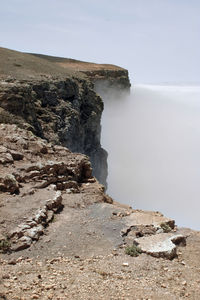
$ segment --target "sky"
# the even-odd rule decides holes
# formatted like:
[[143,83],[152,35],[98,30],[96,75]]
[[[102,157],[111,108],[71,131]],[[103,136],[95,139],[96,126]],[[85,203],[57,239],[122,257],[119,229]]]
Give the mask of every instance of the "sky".
[[132,83],[200,83],[200,0],[194,0],[67,0],[1,0],[0,13],[0,46],[21,51],[39,53],[72,58],[100,63],[116,64],[128,69]]

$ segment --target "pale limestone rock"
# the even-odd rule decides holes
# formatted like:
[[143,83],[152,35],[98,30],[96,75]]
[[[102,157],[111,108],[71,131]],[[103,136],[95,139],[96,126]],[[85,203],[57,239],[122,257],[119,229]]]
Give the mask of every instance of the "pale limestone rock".
[[40,223],[44,220],[46,220],[47,216],[47,210],[46,208],[42,208],[41,210],[40,208],[34,217],[34,221],[39,224]]
[[7,152],[3,153],[1,153],[0,160],[1,165],[2,164],[13,163],[13,158],[11,154]]
[[47,213],[47,217],[46,222],[48,223],[52,221],[54,217],[54,212],[52,210],[48,210]]
[[122,220],[125,226],[124,227],[121,231],[122,236],[123,235],[126,235],[131,229],[131,227],[138,226],[154,226],[155,228],[159,228],[160,226],[160,224],[165,224],[172,228],[173,230],[175,222],[175,221],[169,218],[164,217],[161,213],[157,212],[141,211],[134,211],[129,215],[122,218]]
[[183,243],[185,246],[186,240],[184,236],[179,234],[175,235],[174,235],[170,233],[160,233],[162,234],[157,234],[134,239],[134,244],[135,244],[140,248],[142,252],[149,254],[155,257],[165,257],[169,259],[173,259],[176,255],[177,245]]
[[49,210],[59,209],[62,203],[62,198],[61,193],[60,191],[56,191],[56,193],[53,199],[48,200],[46,201],[46,205]]
[[3,181],[4,187],[5,185],[6,190],[12,194],[14,193],[18,193],[19,191],[19,185],[14,175],[10,174],[9,174],[5,176]]
[[43,232],[43,226],[41,225],[37,225],[39,226],[36,226],[32,228],[27,230],[26,232],[26,236],[30,237],[32,240],[38,240],[41,234],[42,236]]

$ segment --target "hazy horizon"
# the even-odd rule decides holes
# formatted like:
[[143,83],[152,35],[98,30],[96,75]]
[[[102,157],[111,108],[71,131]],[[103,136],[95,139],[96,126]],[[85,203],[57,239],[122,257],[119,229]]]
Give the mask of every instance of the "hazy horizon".
[[200,192],[199,180],[200,176],[200,86],[171,86],[149,85],[136,85],[129,95],[122,97],[121,101],[110,95],[104,95],[105,108],[102,121],[102,144],[108,152],[108,193],[117,201],[131,205],[135,209],[155,210],[160,211],[167,216],[175,219],[178,226],[184,226],[200,230],[199,214],[200,204],[199,198]]
[[106,63],[119,65],[129,70],[132,84],[139,83],[158,83],[163,82],[194,83],[200,81],[200,41],[199,37],[200,27],[200,2],[196,0],[123,0],[112,0],[108,1],[86,0],[69,1],[61,0],[54,1],[50,0],[36,1],[24,0],[10,0],[1,2],[0,19],[0,46],[24,52],[38,53],[71,58],[99,63]]

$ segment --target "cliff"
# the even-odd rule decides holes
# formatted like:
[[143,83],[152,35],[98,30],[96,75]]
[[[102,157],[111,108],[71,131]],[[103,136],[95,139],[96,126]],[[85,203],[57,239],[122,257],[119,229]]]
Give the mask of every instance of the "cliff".
[[30,130],[40,137],[44,138],[48,141],[68,147],[71,151],[83,153],[89,156],[92,164],[94,175],[98,178],[100,182],[106,185],[107,169],[107,153],[101,146],[100,142],[101,128],[100,124],[103,107],[103,102],[99,95],[95,92],[95,85],[99,82],[103,81],[110,85],[126,89],[130,87],[127,71],[116,66],[92,64],[69,59],[32,54],[27,54],[2,48],[0,49],[0,123],[14,123],[23,128]]
[[104,187],[92,176],[90,162],[85,155],[71,152],[65,147],[54,145],[35,136],[32,132],[20,128],[16,125],[0,124],[0,131],[0,270],[0,299],[79,299],[80,295],[84,299],[157,299],[197,299],[200,291],[199,284],[199,268],[200,234],[194,231],[177,229],[173,220],[165,217],[160,213],[135,210],[130,207],[115,202],[104,193]]
[[116,89],[121,90],[129,90],[131,86],[127,70],[118,66],[113,65],[109,64],[99,64],[80,61],[77,60],[50,56],[38,54],[32,54],[36,57],[39,57],[44,59],[71,72],[78,72],[86,75],[89,80],[94,83],[94,86],[101,84],[102,87],[107,87]]
[[[94,90],[99,90],[103,94],[114,87],[127,90],[130,86],[126,70],[117,67],[98,65],[57,58],[30,55],[4,49],[0,49],[0,122],[5,124],[0,124],[0,211],[0,299],[85,299],[199,299],[200,289],[199,282],[200,256],[200,233],[187,229],[176,228],[174,220],[164,217],[161,213],[136,210],[116,202],[104,193],[104,187],[93,177],[90,162],[86,155],[72,152],[64,146],[76,151],[89,154],[97,176],[104,182],[106,177],[106,152],[100,146],[100,120],[104,103]],[[60,60],[73,64],[73,68],[60,66]],[[85,69],[76,70],[84,65]]]
[[[113,200],[104,193],[104,188],[92,175],[92,171],[90,163],[86,155],[71,152],[65,147],[54,145],[43,139],[38,138],[31,132],[20,128],[16,125],[4,124],[0,124],[0,142],[2,146],[0,148],[0,202],[1,211],[0,222],[0,243],[9,242],[9,250],[13,251],[17,251],[25,249],[31,246],[34,241],[38,241],[41,235],[46,232],[46,227],[49,226],[55,214],[62,211],[61,221],[65,223],[65,217],[69,212],[71,206],[78,211],[77,219],[71,221],[72,231],[76,227],[75,223],[79,220],[82,213],[79,209],[88,208],[97,203],[109,203],[109,207],[100,206],[98,207],[93,206],[93,211],[95,223],[104,218],[100,223],[112,230],[111,221],[109,215],[100,214],[102,209],[108,213],[110,209],[118,209],[114,206],[112,207]],[[103,234],[102,240],[107,239],[114,238],[114,243],[128,242],[131,237],[129,235],[130,231],[135,232],[140,231],[142,236],[147,234],[154,236],[157,230],[161,230],[161,223],[165,224],[169,231],[174,230],[174,221],[164,217],[158,213],[147,213],[134,211],[129,207],[125,207],[125,209],[119,208],[116,216],[113,220],[118,229],[114,234],[106,233],[105,228],[100,228]],[[176,254],[176,248],[173,244],[169,254],[166,250],[165,256],[170,258]],[[142,226],[142,222],[147,223],[149,227],[149,230]],[[87,219],[90,217],[84,214],[81,219]],[[165,235],[164,239],[171,237]],[[77,236],[74,243],[78,242]],[[60,229],[60,233],[63,233],[63,229]]]

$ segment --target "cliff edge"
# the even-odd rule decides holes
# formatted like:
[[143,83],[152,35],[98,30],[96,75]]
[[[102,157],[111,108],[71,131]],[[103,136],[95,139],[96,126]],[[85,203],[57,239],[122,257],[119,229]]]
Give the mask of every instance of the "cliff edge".
[[101,98],[95,91],[95,84],[102,81],[112,86],[116,85],[122,89],[128,89],[130,85],[127,71],[119,67],[110,65],[101,65],[77,61],[76,60],[33,54],[28,54],[10,50],[4,48],[0,48],[0,122],[5,123],[16,124],[22,128],[30,130],[39,137],[44,138],[48,141],[68,147],[72,152],[79,152],[88,155],[92,163],[94,175],[98,178],[100,182],[106,185],[107,169],[107,153],[101,146],[100,142],[101,128],[100,124],[103,107],[103,102]]
[[[92,174],[91,164],[86,154],[90,156],[96,175],[103,182],[106,177],[106,152],[100,146],[100,120],[103,107],[102,98],[94,91],[105,86],[105,91],[114,87],[125,90],[130,88],[127,71],[117,67],[92,64],[57,58],[27,54],[0,48],[0,124],[0,178],[0,299],[58,299],[199,299],[200,289],[199,283],[200,257],[200,233],[187,229],[176,228],[174,220],[164,217],[161,213],[137,210],[118,203],[105,194],[104,188]],[[84,154],[72,153],[66,146],[73,150]],[[64,61],[68,66],[61,66],[60,60]]]
[[49,143],[45,140],[37,137],[30,131],[24,130],[13,124],[0,124],[0,265],[0,299],[42,299],[137,299],[198,299],[200,290],[199,283],[199,271],[200,233],[189,230],[176,228],[174,220],[164,217],[161,213],[135,210],[130,207],[114,202],[109,196],[104,193],[104,188],[92,175],[92,170],[88,159],[84,154],[71,153],[67,148]]

